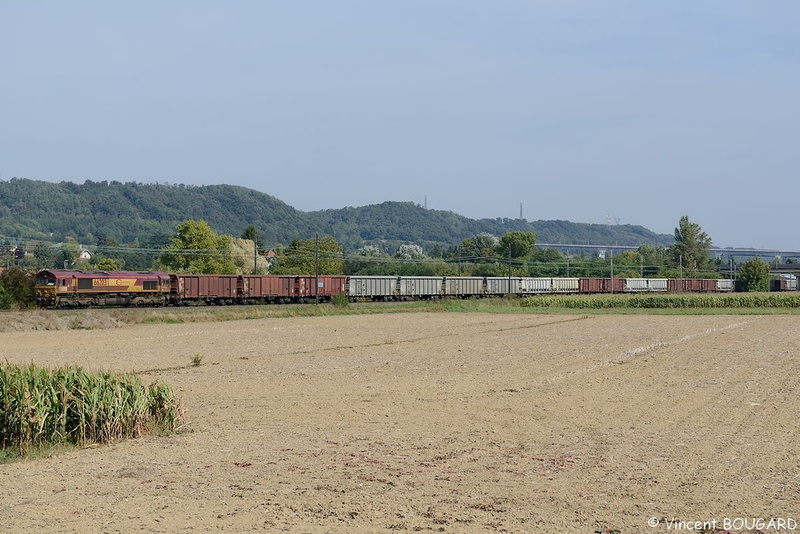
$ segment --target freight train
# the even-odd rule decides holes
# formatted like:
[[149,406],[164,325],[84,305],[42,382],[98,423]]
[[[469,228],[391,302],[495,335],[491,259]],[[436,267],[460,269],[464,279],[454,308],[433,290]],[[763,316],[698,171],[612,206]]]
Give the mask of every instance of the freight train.
[[575,278],[401,276],[286,275],[247,275],[169,274],[162,272],[50,270],[37,272],[35,284],[36,301],[40,306],[51,308],[79,308],[99,306],[158,306],[259,304],[328,301],[337,295],[344,295],[351,301],[381,301],[448,298],[474,298],[510,295],[620,293],[729,292],[735,289],[734,280],[724,279],[610,278],[591,277]]

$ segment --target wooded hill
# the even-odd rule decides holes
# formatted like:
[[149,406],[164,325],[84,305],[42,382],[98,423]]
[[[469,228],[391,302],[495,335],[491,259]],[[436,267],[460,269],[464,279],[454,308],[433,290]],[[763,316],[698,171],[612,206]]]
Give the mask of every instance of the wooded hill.
[[255,227],[267,247],[288,243],[295,238],[311,238],[317,233],[332,236],[349,250],[368,244],[381,244],[389,248],[412,242],[429,249],[435,245],[450,246],[478,233],[486,232],[499,236],[511,230],[534,231],[539,243],[555,243],[637,245],[650,244],[667,246],[673,243],[672,235],[656,234],[640,226],[587,224],[564,221],[529,221],[518,219],[470,219],[449,211],[429,210],[410,202],[386,202],[376,205],[309,212],[301,212],[274,197],[245,187],[226,185],[200,186],[87,181],[82,184],[67,182],[53,183],[12,177],[9,181],[0,181],[0,239],[20,240],[37,239],[59,242],[69,236],[86,245],[96,244],[108,238],[124,243],[158,246],[165,245],[177,224],[186,219],[203,219],[218,232],[238,237],[249,224]]

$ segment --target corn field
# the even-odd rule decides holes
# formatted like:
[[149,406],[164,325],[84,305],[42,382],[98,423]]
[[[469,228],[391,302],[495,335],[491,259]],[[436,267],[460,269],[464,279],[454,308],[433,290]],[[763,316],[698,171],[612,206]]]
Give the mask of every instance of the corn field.
[[647,309],[704,309],[727,308],[734,309],[757,308],[800,308],[800,294],[772,293],[757,294],[737,293],[735,294],[700,294],[640,295],[636,294],[555,296],[547,295],[528,297],[521,302],[522,307],[589,309],[607,309],[624,308]]
[[33,448],[62,444],[69,444],[83,446],[96,443],[109,443],[118,439],[138,436],[149,432],[164,433],[173,432],[182,412],[170,387],[162,384],[144,385],[135,375],[117,375],[106,372],[91,374],[78,367],[50,370],[32,365],[28,366],[0,365],[0,449],[16,449],[21,455]]

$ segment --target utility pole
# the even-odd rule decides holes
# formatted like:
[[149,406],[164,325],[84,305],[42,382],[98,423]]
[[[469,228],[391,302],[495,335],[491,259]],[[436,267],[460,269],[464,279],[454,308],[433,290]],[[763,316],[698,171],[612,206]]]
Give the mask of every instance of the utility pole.
[[315,304],[318,305],[319,303],[319,236],[317,232],[315,242]]
[[614,277],[613,256],[613,249],[610,249],[610,264],[611,286],[610,291],[612,295],[614,292]]
[[511,265],[511,244],[509,241],[508,250],[508,294],[512,294],[511,285],[511,278],[512,274]]
[[254,238],[254,267],[253,274],[257,274],[257,242]]

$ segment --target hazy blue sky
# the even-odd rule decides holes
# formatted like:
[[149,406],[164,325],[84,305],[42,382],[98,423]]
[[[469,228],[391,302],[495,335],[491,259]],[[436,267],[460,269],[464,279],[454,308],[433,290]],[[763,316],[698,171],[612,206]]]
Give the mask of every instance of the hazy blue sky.
[[22,177],[52,181],[104,180],[243,185],[273,195],[303,211],[409,200],[476,218],[517,217],[522,202],[526,219],[604,223],[607,217],[670,234],[683,214],[706,229],[716,245],[800,249],[800,226],[794,209],[800,200],[800,105],[800,2],[794,0],[546,1],[517,0],[269,1],[4,2],[0,14],[0,178]]

